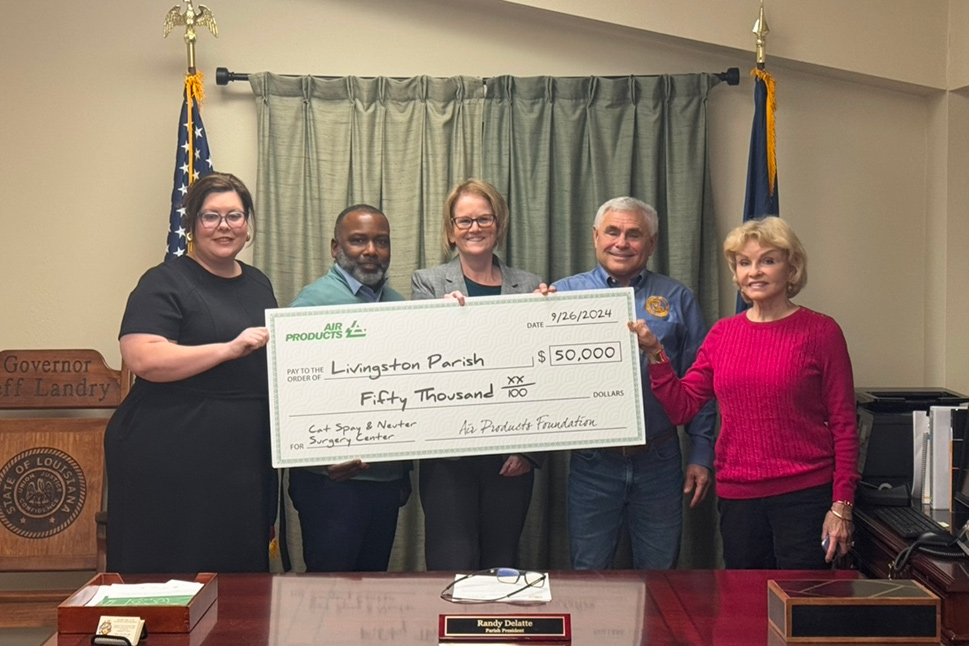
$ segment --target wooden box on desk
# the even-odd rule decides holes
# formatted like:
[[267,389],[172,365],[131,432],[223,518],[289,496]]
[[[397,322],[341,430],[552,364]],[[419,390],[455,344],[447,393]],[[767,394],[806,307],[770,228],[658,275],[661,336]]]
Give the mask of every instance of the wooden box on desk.
[[911,643],[940,643],[940,599],[916,581],[907,580],[859,579],[855,580],[768,580],[768,617],[771,627],[790,643],[806,642]]
[[114,573],[101,573],[94,577],[58,606],[57,617],[58,633],[89,633],[93,635],[98,625],[99,618],[103,615],[122,616],[136,616],[145,620],[145,626],[149,633],[189,633],[218,598],[218,582],[216,573],[199,573],[194,580],[204,585],[187,605],[171,606],[88,606],[84,605],[95,593],[95,586],[125,583],[121,575]]

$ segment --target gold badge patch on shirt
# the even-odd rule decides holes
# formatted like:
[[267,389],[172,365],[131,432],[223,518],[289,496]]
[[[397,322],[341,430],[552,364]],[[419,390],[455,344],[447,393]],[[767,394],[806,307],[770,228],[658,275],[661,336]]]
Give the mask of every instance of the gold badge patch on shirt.
[[668,301],[663,296],[652,296],[646,299],[645,307],[646,311],[652,315],[657,317],[664,318],[668,317],[670,309]]

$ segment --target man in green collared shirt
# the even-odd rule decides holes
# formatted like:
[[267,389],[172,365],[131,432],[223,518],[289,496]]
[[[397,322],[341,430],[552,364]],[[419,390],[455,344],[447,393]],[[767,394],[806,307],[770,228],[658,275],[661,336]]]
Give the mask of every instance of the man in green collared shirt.
[[[289,493],[300,519],[304,559],[308,572],[383,571],[387,569],[395,536],[399,507],[405,503],[411,492],[409,460],[368,464],[358,459],[326,467],[293,468],[289,472]],[[391,256],[390,227],[387,217],[375,207],[359,204],[347,208],[337,217],[330,251],[335,262],[327,274],[304,288],[292,303],[291,307],[403,301],[403,297],[385,283]]]

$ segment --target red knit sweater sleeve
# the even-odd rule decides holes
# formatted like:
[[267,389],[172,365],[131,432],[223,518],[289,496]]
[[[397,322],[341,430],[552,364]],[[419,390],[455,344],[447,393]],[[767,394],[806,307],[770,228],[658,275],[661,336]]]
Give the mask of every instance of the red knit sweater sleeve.
[[842,331],[833,319],[829,319],[831,324],[829,333],[822,343],[822,395],[828,416],[827,423],[834,439],[835,461],[833,488],[833,500],[853,502],[856,484],[860,478],[858,467],[859,445],[852,369],[846,341]]
[[694,418],[707,402],[714,398],[713,381],[713,367],[710,360],[710,354],[718,336],[718,325],[714,325],[698,351],[696,359],[681,380],[677,375],[670,361],[648,365],[652,391],[672,422],[678,425],[688,423]]

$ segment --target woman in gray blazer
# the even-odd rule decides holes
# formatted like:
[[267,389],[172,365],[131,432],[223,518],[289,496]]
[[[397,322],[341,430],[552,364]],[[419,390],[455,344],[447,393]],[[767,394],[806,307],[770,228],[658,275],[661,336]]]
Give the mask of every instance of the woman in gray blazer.
[[[534,477],[533,468],[539,467],[542,455],[532,454],[474,456],[465,458],[421,460],[419,470],[419,491],[425,518],[425,557],[428,570],[458,570],[471,571],[517,565],[517,548],[530,501]],[[419,270],[412,277],[412,299],[454,298],[463,304],[465,297],[533,292],[542,281],[539,276],[504,265],[495,254],[495,249],[505,240],[508,224],[508,208],[504,199],[494,186],[479,179],[470,179],[456,186],[446,198],[442,234],[445,250],[458,252],[455,259],[441,266]]]

